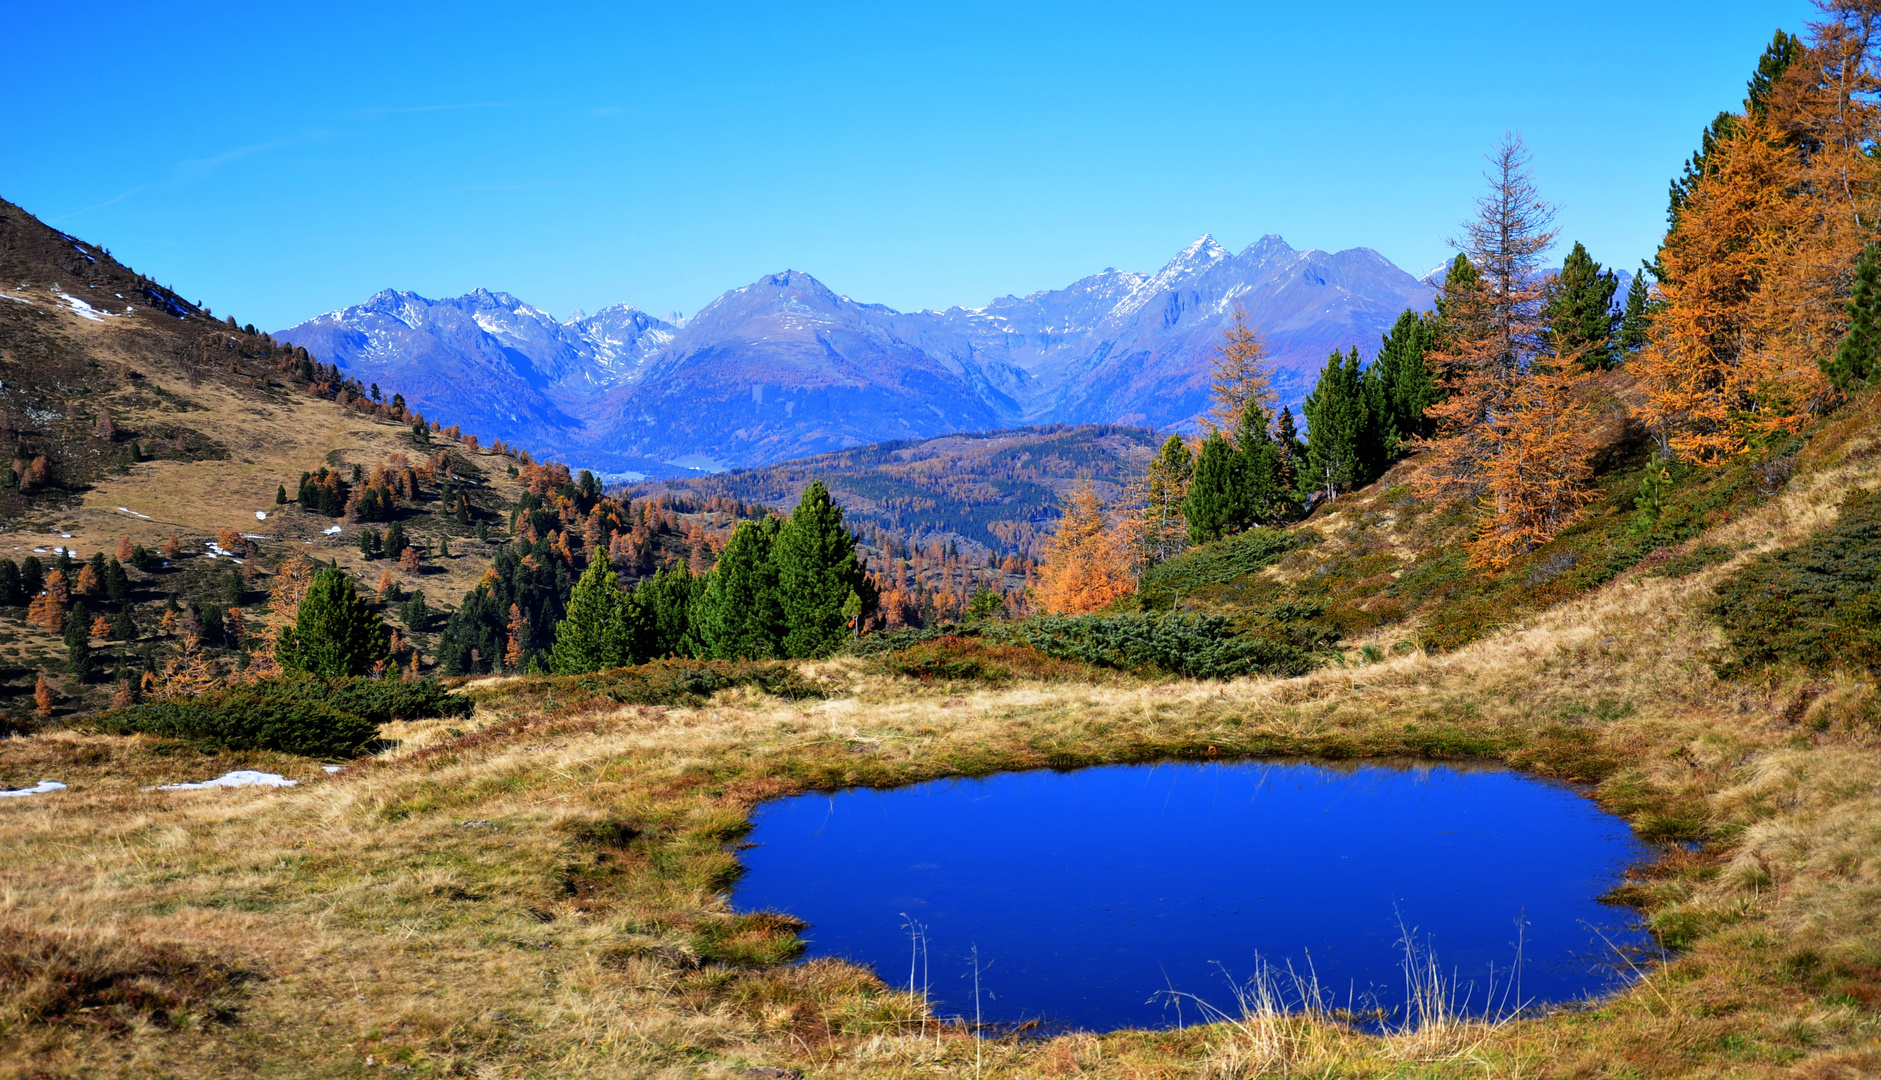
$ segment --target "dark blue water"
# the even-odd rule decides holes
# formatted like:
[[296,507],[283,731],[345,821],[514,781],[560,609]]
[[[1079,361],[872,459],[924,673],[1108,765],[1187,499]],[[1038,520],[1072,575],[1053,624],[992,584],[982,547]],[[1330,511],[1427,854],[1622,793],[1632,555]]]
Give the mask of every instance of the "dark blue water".
[[[1403,1022],[1405,930],[1434,955],[1461,1003],[1477,1013],[1579,999],[1615,988],[1628,970],[1614,950],[1645,950],[1650,942],[1631,912],[1595,900],[1652,851],[1572,788],[1494,768],[1239,763],[1101,767],[1063,773],[1042,771],[784,799],[760,806],[733,901],[738,908],[783,910],[806,920],[809,955],[840,957],[871,966],[889,984],[910,984],[910,920],[925,925],[926,954],[914,976],[947,1015],[973,1016],[972,952],[978,946],[984,1019],[1100,1030],[1194,1022],[1198,1009],[1171,989],[1232,1010],[1231,985],[1254,975],[1258,959],[1315,974],[1332,1007],[1376,1008]],[[1508,983],[1519,954],[1519,992]]]

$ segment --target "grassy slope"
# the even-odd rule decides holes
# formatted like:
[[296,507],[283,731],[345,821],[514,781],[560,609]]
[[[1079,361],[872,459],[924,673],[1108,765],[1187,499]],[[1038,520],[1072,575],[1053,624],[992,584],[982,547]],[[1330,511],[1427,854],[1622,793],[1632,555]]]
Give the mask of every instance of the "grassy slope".
[[[487,521],[502,516],[522,489],[506,475],[509,458],[444,440],[420,446],[407,427],[344,409],[271,368],[271,345],[185,304],[183,319],[155,310],[143,290],[150,284],[94,246],[63,237],[10,204],[0,202],[0,291],[14,299],[0,299],[0,379],[5,382],[3,451],[48,455],[54,483],[37,492],[0,489],[0,557],[15,559],[64,544],[82,556],[113,550],[122,535],[154,552],[172,532],[180,537],[185,558],[154,574],[133,573],[139,620],[146,632],[133,648],[155,647],[160,659],[173,644],[155,634],[159,610],[168,598],[222,600],[211,574],[227,566],[204,557],[204,543],[224,527],[262,537],[260,563],[272,568],[294,550],[341,563],[370,590],[387,567],[404,588],[422,588],[433,605],[454,604],[490,564],[487,548],[425,501],[406,509],[406,533],[435,553],[438,539],[449,536],[454,557],[435,559],[415,578],[382,559],[368,564],[358,556],[356,525],[333,537],[323,532],[337,520],[274,505],[277,485],[295,492],[301,472],[328,466],[372,465],[401,452],[414,463],[447,446],[465,474],[482,476],[467,492]],[[64,642],[26,623],[21,608],[0,617],[0,704],[26,712],[36,671],[53,673],[62,697],[55,717],[95,709],[110,695],[109,681],[80,686],[64,675]],[[81,316],[59,293],[117,313],[93,320]],[[264,578],[246,606],[251,618],[265,613]],[[116,436],[100,436],[95,419],[108,410]],[[211,343],[216,360],[200,360],[204,342]],[[134,461],[133,443],[150,459]]]
[[[840,964],[763,966],[792,953],[791,924],[729,913],[720,895],[738,871],[733,842],[756,801],[793,791],[1050,765],[1208,755],[1419,756],[1498,759],[1541,774],[1596,780],[1595,798],[1648,835],[1703,840],[1638,873],[1623,892],[1683,954],[1599,1007],[1504,1025],[1377,1039],[1326,1026],[1291,1025],[1269,1044],[1229,1027],[989,1045],[984,1071],[1005,1076],[1247,1076],[1263,1070],[1315,1076],[1867,1076],[1881,1069],[1881,785],[1873,686],[1845,676],[1774,675],[1758,683],[1724,683],[1713,674],[1723,637],[1701,614],[1716,580],[1758,552],[1796,542],[1831,519],[1845,492],[1881,481],[1873,402],[1824,429],[1794,458],[1794,480],[1721,513],[1701,538],[1728,559],[1673,577],[1636,568],[1551,606],[1505,611],[1503,627],[1451,652],[1398,651],[1382,661],[1283,681],[1019,680],[998,687],[914,683],[859,659],[809,666],[831,696],[794,702],[738,690],[690,707],[623,706],[605,697],[606,679],[483,681],[472,721],[399,725],[396,748],[330,777],[310,762],[260,755],[203,756],[150,741],[60,733],[0,744],[0,779],[61,779],[72,789],[0,805],[0,964],[71,975],[0,984],[0,1070],[135,1075],[351,1075],[367,1062],[436,1075],[736,1075],[745,1064],[776,1064],[836,1077],[976,1074],[971,1039],[920,1024],[916,1003]],[[242,765],[284,770],[304,783],[281,791],[141,792],[152,781],[199,778]]]

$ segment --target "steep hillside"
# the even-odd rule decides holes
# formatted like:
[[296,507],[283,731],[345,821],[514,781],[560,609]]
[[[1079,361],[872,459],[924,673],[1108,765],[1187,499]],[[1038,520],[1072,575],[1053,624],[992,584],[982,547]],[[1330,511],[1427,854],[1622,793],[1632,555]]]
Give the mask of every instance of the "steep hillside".
[[1402,310],[1428,308],[1433,290],[1367,248],[1341,252],[1299,251],[1270,235],[1234,255],[1205,235],[1152,275],[1110,269],[1059,289],[995,300],[981,308],[903,313],[839,295],[807,274],[788,270],[726,293],[681,325],[666,324],[625,306],[559,323],[508,294],[481,292],[442,302],[393,291],[279,332],[357,377],[406,386],[416,407],[475,419],[479,430],[607,472],[670,476],[754,466],[866,444],[1037,422],[1112,423],[1188,430],[1207,403],[1209,369],[1221,329],[1239,303],[1266,335],[1284,402],[1297,406],[1329,351],[1355,345],[1370,350]]
[[[148,561],[119,560],[128,576],[128,598],[80,597],[93,617],[131,616],[129,637],[120,629],[93,641],[98,666],[88,680],[70,672],[62,635],[28,623],[20,606],[0,618],[0,707],[24,723],[38,672],[51,674],[60,701],[54,716],[96,708],[120,680],[163,667],[181,646],[162,616],[177,608],[220,625],[228,607],[245,608],[251,633],[264,625],[267,574],[294,553],[350,567],[368,592],[389,567],[398,593],[422,590],[433,605],[461,597],[489,564],[488,545],[476,538],[479,526],[502,528],[520,485],[509,475],[515,459],[388,412],[331,381],[290,348],[182,300],[175,292],[117,263],[106,250],[46,227],[17,206],[0,202],[0,427],[14,467],[0,470],[0,558],[18,566],[31,557],[50,572],[67,556],[77,562],[140,550]],[[349,483],[378,465],[414,466],[411,495],[395,516],[424,559],[416,572],[362,558],[358,524],[277,500],[298,495],[303,474],[326,468]],[[211,659],[225,666],[243,661],[238,634],[202,636]],[[461,516],[439,499],[447,490],[466,501]],[[423,626],[402,628],[423,641]]]

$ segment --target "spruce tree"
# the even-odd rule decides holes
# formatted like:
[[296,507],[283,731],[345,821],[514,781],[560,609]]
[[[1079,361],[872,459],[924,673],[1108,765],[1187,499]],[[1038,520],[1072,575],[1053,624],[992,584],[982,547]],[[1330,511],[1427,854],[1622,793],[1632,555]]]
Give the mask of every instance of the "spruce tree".
[[1204,544],[1245,528],[1256,518],[1246,459],[1220,430],[1213,430],[1204,441],[1196,459],[1184,510],[1192,544]]
[[694,593],[689,623],[701,657],[713,659],[760,659],[781,656],[785,631],[773,546],[784,519],[774,516],[755,521],[742,521],[736,526],[714,569],[701,577]]
[[843,524],[843,513],[821,481],[815,481],[805,491],[799,504],[779,531],[772,551],[777,567],[778,594],[785,621],[783,654],[790,659],[825,655],[841,645],[848,627],[842,608],[852,592],[861,600],[863,617],[875,608],[876,595],[855,552],[855,541]]
[[1377,437],[1356,348],[1344,355],[1334,350],[1302,408],[1308,422],[1307,448],[1308,470],[1312,483],[1330,500],[1367,482],[1376,459],[1368,444]]
[[1648,343],[1651,314],[1651,301],[1644,271],[1634,276],[1629,287],[1617,334],[1617,346],[1622,357],[1635,353]]
[[0,606],[16,607],[25,604],[28,599],[22,587],[19,566],[10,559],[0,559]]
[[1580,242],[1576,242],[1564,262],[1562,270],[1551,286],[1542,314],[1544,325],[1542,333],[1544,350],[1557,357],[1573,357],[1587,371],[1610,369],[1618,360],[1615,339],[1619,316],[1613,309],[1613,296],[1617,289],[1617,277],[1594,261]]
[[1264,523],[1273,523],[1285,518],[1290,499],[1285,483],[1281,451],[1269,428],[1270,420],[1267,411],[1257,400],[1246,401],[1236,432],[1236,449],[1242,459],[1242,471],[1246,479],[1250,516],[1243,527]]
[[1300,490],[1300,481],[1305,472],[1307,450],[1304,441],[1300,439],[1296,423],[1289,407],[1283,407],[1275,426],[1275,439],[1282,458],[1283,481],[1289,494],[1289,516],[1296,516],[1302,497]]
[[295,623],[284,629],[277,643],[276,660],[285,667],[328,678],[368,674],[376,663],[387,658],[387,632],[382,621],[358,594],[351,578],[339,569],[327,568],[317,571],[297,610]]
[[1425,357],[1434,336],[1434,327],[1431,320],[1407,309],[1398,318],[1390,332],[1385,335],[1368,371],[1376,373],[1380,390],[1378,424],[1385,461],[1395,460],[1403,455],[1405,444],[1416,438],[1426,437],[1434,431],[1424,412],[1441,397]]
[[1145,480],[1146,495],[1142,524],[1143,557],[1148,564],[1155,565],[1179,554],[1188,546],[1188,528],[1183,509],[1193,472],[1193,457],[1182,435],[1171,435],[1150,463]]
[[1864,387],[1881,367],[1881,283],[1881,264],[1877,260],[1876,246],[1871,244],[1863,250],[1856,264],[1852,295],[1846,306],[1849,319],[1849,329],[1832,357],[1823,361],[1821,367],[1838,390],[1848,393]]
[[690,617],[694,597],[704,579],[693,577],[686,566],[682,564],[640,582],[632,596],[639,613],[635,647],[636,658],[686,657],[697,652]]
[[549,660],[550,670],[556,674],[579,674],[604,670],[632,663],[631,649],[632,621],[629,611],[634,602],[623,592],[611,568],[605,551],[597,550],[587,568],[572,590],[564,617],[555,629],[555,641]]

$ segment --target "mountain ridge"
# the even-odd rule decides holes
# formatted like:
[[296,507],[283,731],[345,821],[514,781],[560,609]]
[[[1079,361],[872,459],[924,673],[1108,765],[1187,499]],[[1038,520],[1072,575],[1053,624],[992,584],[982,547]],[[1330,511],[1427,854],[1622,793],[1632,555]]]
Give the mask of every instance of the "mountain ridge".
[[363,379],[383,378],[404,387],[414,407],[450,413],[510,441],[616,476],[668,476],[749,467],[866,444],[1041,423],[1115,423],[1191,431],[1207,405],[1210,363],[1222,329],[1240,304],[1266,336],[1283,403],[1297,406],[1329,351],[1357,346],[1370,351],[1403,309],[1428,309],[1435,290],[1367,247],[1334,252],[1294,248],[1270,232],[1235,254],[1205,233],[1151,274],[1108,268],[1060,288],[995,298],[981,307],[903,312],[842,294],[803,270],[786,269],[726,291],[685,321],[666,321],[624,304],[560,321],[506,292],[478,289],[459,297],[434,300],[386,289],[361,304],[323,314],[276,334]]

